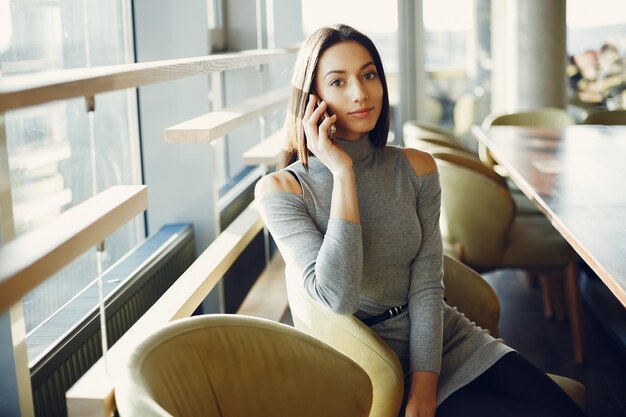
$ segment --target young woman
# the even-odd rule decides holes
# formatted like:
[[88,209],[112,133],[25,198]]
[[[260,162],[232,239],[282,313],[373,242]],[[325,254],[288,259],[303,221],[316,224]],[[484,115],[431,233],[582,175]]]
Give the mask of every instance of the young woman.
[[282,170],[267,176],[257,184],[256,197],[261,213],[285,260],[288,273],[298,273],[311,296],[339,314],[353,314],[371,327],[396,352],[405,371],[405,405],[402,414],[408,417],[463,415],[498,416],[582,415],[579,409],[556,384],[503,343],[472,323],[443,300],[443,251],[439,227],[440,191],[436,164],[431,156],[418,150],[386,146],[390,115],[387,86],[380,56],[369,38],[352,28],[341,26],[321,28],[308,37],[297,58],[292,79],[293,92],[285,124],[287,141]]

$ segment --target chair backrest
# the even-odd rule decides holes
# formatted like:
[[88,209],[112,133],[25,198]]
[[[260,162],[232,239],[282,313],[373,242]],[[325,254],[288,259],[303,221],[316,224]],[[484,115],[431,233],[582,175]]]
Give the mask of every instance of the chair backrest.
[[507,246],[507,240],[515,215],[515,205],[508,189],[490,178],[474,170],[447,160],[435,157],[438,166],[442,191],[441,229],[446,249],[451,256],[476,269],[481,270],[489,269],[500,264]]
[[[576,124],[575,118],[565,110],[557,108],[551,108],[540,108],[532,110],[512,113],[491,113],[484,119],[481,126],[483,130],[487,130],[492,126],[500,125],[515,126],[525,126],[530,127],[559,129]],[[483,143],[479,143],[479,156],[481,161],[489,167],[493,167],[497,164]]]
[[477,159],[478,156],[465,148],[462,145],[445,140],[432,138],[423,138],[419,139],[414,137],[409,137],[405,136],[404,141],[405,146],[423,151],[428,153],[441,152],[454,152],[462,154],[468,157]]
[[481,161],[474,157],[469,157],[461,153],[455,152],[451,152],[448,150],[440,150],[431,154],[436,159],[443,160],[458,165],[462,166],[475,171],[490,178],[499,184],[508,189],[508,185],[505,179],[493,169],[483,164]]
[[312,335],[327,343],[351,358],[365,370],[371,379],[373,390],[372,408],[369,416],[376,417],[397,417],[403,400],[404,379],[402,367],[395,353],[390,347],[362,322],[351,315],[341,315],[333,312],[312,298],[307,292],[302,283],[299,274],[292,272],[287,266],[286,275],[289,303],[292,317],[296,328]]
[[606,125],[626,125],[626,110],[602,110],[598,111],[593,111],[588,114],[583,121],[583,124]]
[[565,110],[557,108],[538,108],[540,109],[503,114],[492,113],[485,118],[482,124],[483,130],[487,130],[489,127],[497,125],[520,126],[551,128],[562,128],[576,124],[575,118]]
[[459,143],[458,137],[455,136],[453,132],[444,128],[440,127],[433,123],[413,121],[408,121],[403,124],[403,134],[404,138],[408,137],[421,138],[432,138],[451,141],[454,142]]
[[444,256],[444,275],[445,295],[448,305],[456,307],[472,321],[484,329],[488,329],[494,337],[498,336],[499,331],[500,303],[497,294],[491,285],[479,274],[471,268],[448,256]]
[[223,417],[256,416],[368,416],[371,404],[372,388],[368,375],[358,364],[323,342],[292,327],[264,319],[235,315],[206,315],[172,322],[139,344],[128,359],[124,374],[116,383],[116,402],[121,416],[209,416]]

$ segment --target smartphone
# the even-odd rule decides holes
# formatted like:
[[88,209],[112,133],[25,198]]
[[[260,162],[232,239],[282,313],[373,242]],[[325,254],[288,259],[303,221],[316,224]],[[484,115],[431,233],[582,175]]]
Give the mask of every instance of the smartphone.
[[[331,124],[329,128],[329,136],[331,140],[334,140],[335,138],[336,129],[335,124]],[[324,121],[327,118],[331,117],[327,111],[324,111],[323,114]]]
[[[334,141],[335,137],[336,129],[335,124],[331,124],[328,131],[329,135],[329,138]],[[331,117],[329,113],[325,110],[322,115],[322,119],[319,123],[318,126],[327,118]],[[321,102],[321,99],[320,101],[318,97],[317,100],[317,105],[319,106]]]

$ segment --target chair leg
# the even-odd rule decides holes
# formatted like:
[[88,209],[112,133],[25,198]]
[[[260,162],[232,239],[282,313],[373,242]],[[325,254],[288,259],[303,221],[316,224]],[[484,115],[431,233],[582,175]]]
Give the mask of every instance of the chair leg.
[[576,363],[580,364],[584,362],[583,320],[578,271],[577,263],[575,256],[572,256],[566,268],[565,283],[567,300],[568,302],[569,315],[575,358]]
[[543,301],[544,315],[546,318],[551,319],[554,315],[554,306],[553,302],[555,289],[554,286],[554,277],[550,276],[544,273],[540,275],[542,294]]
[[557,320],[561,321],[565,320],[567,314],[566,310],[565,293],[565,283],[562,274],[556,274],[553,276],[554,286],[554,295],[553,299],[555,312],[555,316]]

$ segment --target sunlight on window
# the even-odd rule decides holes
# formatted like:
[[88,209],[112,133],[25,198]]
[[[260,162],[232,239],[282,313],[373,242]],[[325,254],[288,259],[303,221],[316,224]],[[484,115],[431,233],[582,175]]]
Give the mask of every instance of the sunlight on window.
[[567,6],[567,22],[568,26],[575,28],[604,26],[613,25],[626,24],[626,9],[624,0],[594,0],[592,7],[587,0],[569,0]]
[[395,1],[387,1],[383,2],[376,0],[345,0],[341,1],[335,0],[303,0],[302,4],[303,24],[305,33],[309,33],[321,26],[342,23],[350,25],[361,31],[368,33],[388,33],[397,31],[397,5]]
[[569,55],[577,55],[589,51],[598,51],[602,45],[610,43],[617,47],[623,57],[626,56],[626,11],[623,0],[596,0],[591,8],[585,0],[569,0],[567,6],[567,46]]
[[[431,31],[458,31],[469,30],[473,24],[473,2],[465,0],[423,0],[424,22],[425,29]],[[449,12],[454,10],[454,14]]]
[[10,10],[10,4],[9,0],[0,0],[0,54],[7,50],[9,46],[12,34],[12,24]]

